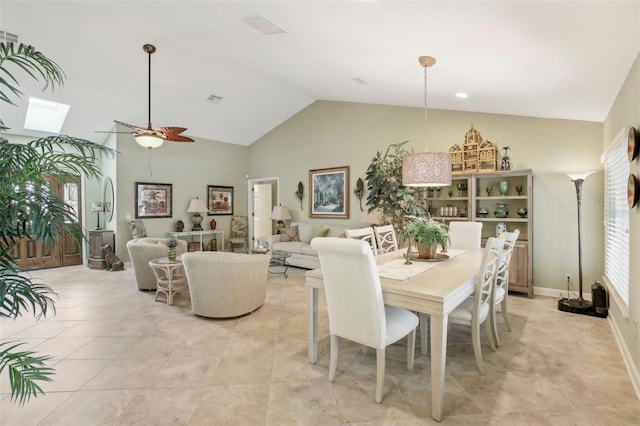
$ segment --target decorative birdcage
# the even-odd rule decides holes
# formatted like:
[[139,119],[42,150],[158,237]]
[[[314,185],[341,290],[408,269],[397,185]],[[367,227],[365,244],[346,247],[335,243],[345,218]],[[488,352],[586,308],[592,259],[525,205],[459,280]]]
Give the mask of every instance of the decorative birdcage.
[[497,170],[497,164],[498,154],[496,145],[489,141],[483,139],[480,133],[472,126],[465,134],[464,143],[461,149],[457,143],[450,147],[449,152],[451,156],[452,169],[452,174],[474,173],[481,172],[491,172]]

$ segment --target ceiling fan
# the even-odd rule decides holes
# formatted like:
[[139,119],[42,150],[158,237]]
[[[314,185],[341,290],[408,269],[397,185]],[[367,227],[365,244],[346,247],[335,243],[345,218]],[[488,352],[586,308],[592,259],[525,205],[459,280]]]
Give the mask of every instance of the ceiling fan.
[[151,122],[151,56],[156,50],[155,46],[148,44],[144,44],[143,49],[148,55],[148,122],[147,129],[115,120],[116,123],[134,130],[131,133],[134,137],[137,143],[144,147],[151,149],[158,147],[165,141],[176,142],[194,142],[193,139],[180,135],[188,129],[181,127],[163,127],[153,128]]

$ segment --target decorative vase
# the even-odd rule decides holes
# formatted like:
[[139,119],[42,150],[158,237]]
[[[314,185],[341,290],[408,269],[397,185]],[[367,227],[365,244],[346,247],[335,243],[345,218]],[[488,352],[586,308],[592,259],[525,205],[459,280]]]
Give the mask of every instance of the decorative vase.
[[215,230],[216,229],[217,223],[215,219],[212,219],[210,222],[210,224],[211,230]]
[[507,195],[508,189],[508,182],[506,181],[501,181],[499,185],[499,190],[501,195],[503,196]]
[[497,218],[504,218],[508,217],[509,211],[509,204],[501,203],[496,203],[496,208],[494,211],[494,216]]
[[432,259],[435,257],[437,250],[437,244],[433,244],[428,246],[424,246],[423,244],[419,243],[417,243],[418,254],[418,258],[425,259]]
[[174,247],[172,248],[168,248],[168,254],[167,256],[169,260],[174,261],[176,260],[176,248]]

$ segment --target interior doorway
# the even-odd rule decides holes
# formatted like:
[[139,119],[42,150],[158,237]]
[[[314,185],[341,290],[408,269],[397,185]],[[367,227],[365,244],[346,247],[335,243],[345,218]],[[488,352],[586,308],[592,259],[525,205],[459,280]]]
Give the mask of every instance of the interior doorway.
[[279,178],[273,177],[271,178],[251,179],[248,181],[249,189],[249,200],[248,204],[249,208],[249,237],[250,248],[255,247],[256,240],[260,239],[264,239],[274,233],[273,224],[271,217],[271,212],[274,205],[277,205],[279,189]]

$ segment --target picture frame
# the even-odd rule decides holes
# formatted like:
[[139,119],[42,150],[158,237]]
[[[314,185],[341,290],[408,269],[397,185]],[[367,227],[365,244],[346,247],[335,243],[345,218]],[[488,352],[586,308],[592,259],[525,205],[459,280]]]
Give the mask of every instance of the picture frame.
[[135,219],[146,218],[172,218],[172,184],[141,182],[135,182],[135,200],[136,212]]
[[309,199],[309,217],[316,218],[349,218],[349,166],[338,167],[321,169],[309,170],[309,186],[310,190]]
[[234,187],[230,186],[221,186],[207,185],[207,205],[209,209],[208,216],[222,215],[233,215],[234,209]]

